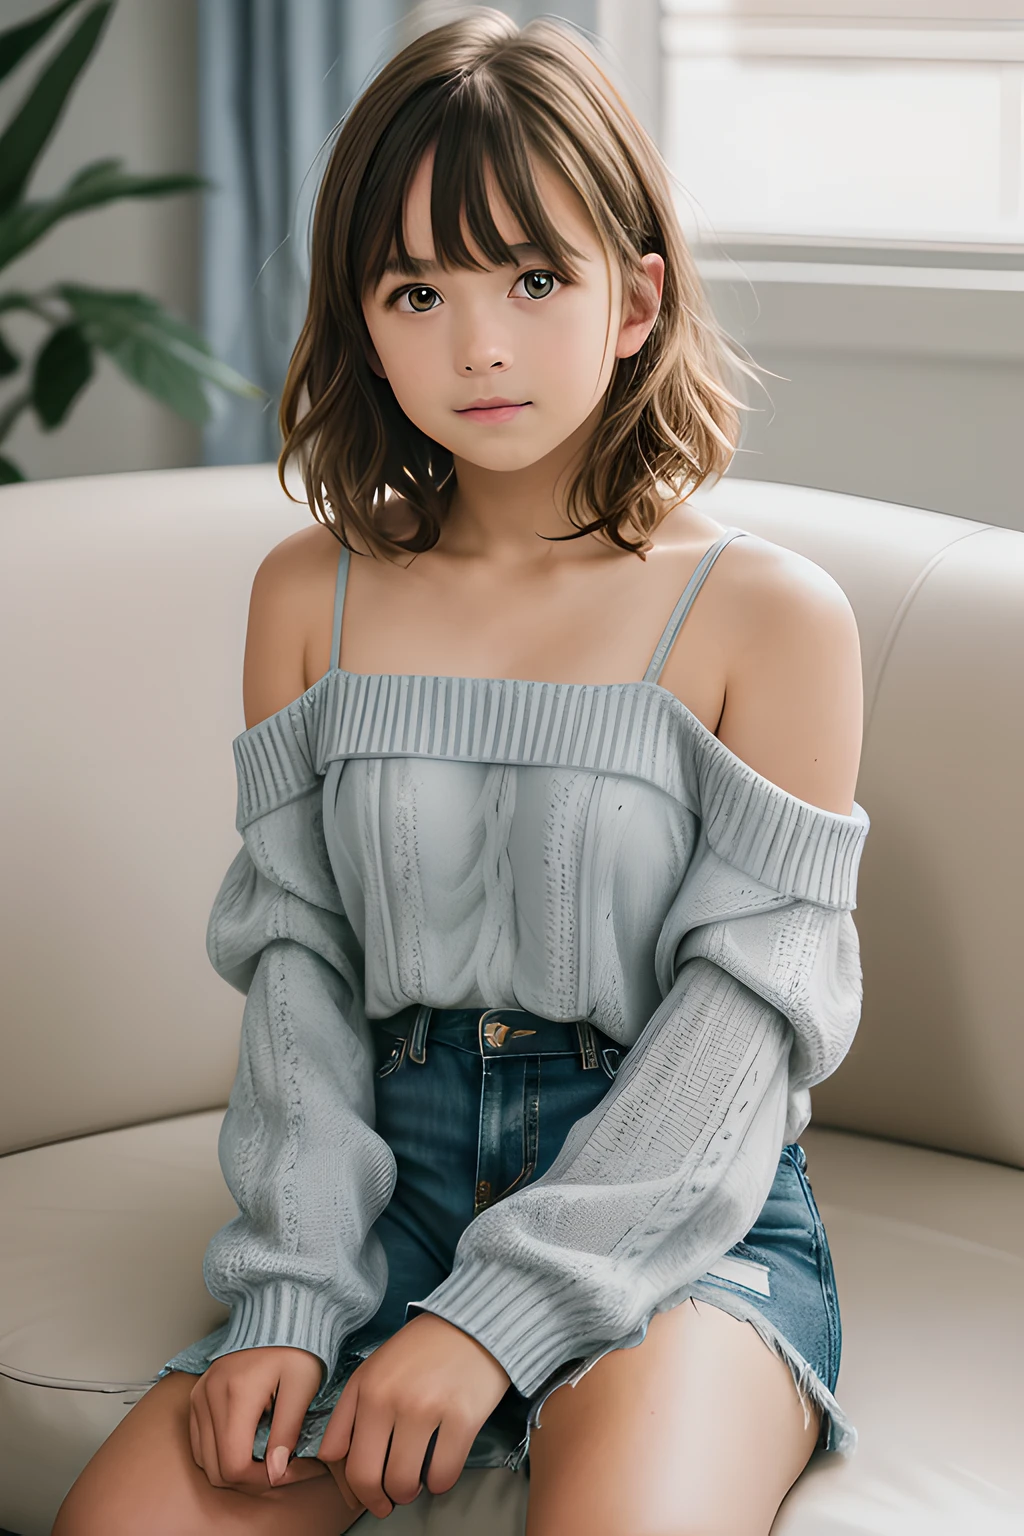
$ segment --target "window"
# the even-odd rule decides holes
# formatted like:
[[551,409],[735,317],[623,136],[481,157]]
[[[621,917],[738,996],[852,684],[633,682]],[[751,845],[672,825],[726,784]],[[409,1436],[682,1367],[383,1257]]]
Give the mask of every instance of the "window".
[[684,193],[679,206],[698,243],[707,234],[724,243],[800,242],[988,247],[1024,256],[1024,0],[794,0],[773,6],[766,0],[661,0],[662,150]]

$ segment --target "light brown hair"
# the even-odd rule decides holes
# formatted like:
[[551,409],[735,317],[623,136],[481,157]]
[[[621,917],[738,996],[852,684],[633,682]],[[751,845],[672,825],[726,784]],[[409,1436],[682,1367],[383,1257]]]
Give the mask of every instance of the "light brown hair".
[[[318,193],[313,222],[308,312],[285,379],[278,416],[284,443],[277,467],[282,487],[290,456],[299,456],[310,509],[346,545],[345,524],[353,524],[372,550],[425,550],[435,545],[455,486],[452,452],[415,427],[399,406],[389,383],[370,370],[361,296],[379,282],[393,248],[405,259],[403,212],[407,191],[427,148],[435,148],[430,208],[436,259],[443,267],[479,268],[463,238],[463,220],[480,251],[495,265],[516,260],[495,226],[485,188],[487,165],[527,240],[542,249],[555,274],[571,282],[575,251],[551,224],[534,187],[530,158],[541,157],[581,196],[606,252],[622,268],[624,308],[648,281],[639,257],[657,251],[667,264],[661,306],[652,331],[637,354],[617,361],[593,437],[566,494],[573,539],[602,531],[613,543],[638,553],[666,509],[665,486],[676,503],[729,465],[738,445],[741,403],[724,385],[727,365],[755,377],[712,315],[674,207],[667,169],[656,147],[584,42],[568,24],[536,18],[521,29],[500,11],[482,7],[416,38],[390,61],[355,102],[341,125]],[[402,496],[418,518],[413,534],[401,541],[384,535],[379,518],[387,491]],[[641,535],[635,544],[622,535],[629,524]]]

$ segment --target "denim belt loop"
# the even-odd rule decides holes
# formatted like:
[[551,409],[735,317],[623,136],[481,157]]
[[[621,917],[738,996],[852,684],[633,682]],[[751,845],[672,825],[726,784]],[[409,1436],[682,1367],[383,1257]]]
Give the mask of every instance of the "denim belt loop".
[[419,1005],[415,1020],[410,1036],[408,1054],[411,1061],[417,1064],[424,1064],[426,1060],[426,1041],[432,1010],[431,1005]]
[[583,1070],[597,1068],[599,1064],[593,1034],[592,1026],[589,1020],[575,1022],[580,1045]]

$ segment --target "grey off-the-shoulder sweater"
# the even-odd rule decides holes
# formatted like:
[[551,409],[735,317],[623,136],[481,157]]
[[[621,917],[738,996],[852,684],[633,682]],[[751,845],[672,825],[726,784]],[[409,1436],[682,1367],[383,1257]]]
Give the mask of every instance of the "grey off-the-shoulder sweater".
[[[738,530],[731,528],[702,561],[676,606],[643,681],[603,685],[437,676],[353,674],[334,667],[296,701],[234,739],[241,846],[215,898],[206,940],[213,967],[246,997],[239,1066],[220,1140],[221,1166],[240,1213],[211,1240],[203,1271],[209,1291],[231,1308],[205,1359],[263,1344],[303,1347],[332,1368],[346,1337],[374,1314],[386,1289],[386,1260],[373,1226],[395,1188],[396,1160],[375,1129],[371,1019],[385,1019],[413,1004],[525,1008],[555,1020],[589,1019],[629,1050],[599,1106],[576,1123],[548,1173],[479,1214],[462,1234],[451,1275],[408,1310],[438,1313],[485,1345],[523,1395],[533,1395],[560,1365],[634,1336],[748,1232],[769,1195],[783,1143],[795,1141],[810,1120],[810,1088],[832,1074],[848,1052],[859,1021],[862,991],[858,936],[851,916],[868,815],[830,813],[781,790],[739,759],[657,681],[664,658],[710,565]],[[341,550],[331,658],[338,659],[348,553]]]

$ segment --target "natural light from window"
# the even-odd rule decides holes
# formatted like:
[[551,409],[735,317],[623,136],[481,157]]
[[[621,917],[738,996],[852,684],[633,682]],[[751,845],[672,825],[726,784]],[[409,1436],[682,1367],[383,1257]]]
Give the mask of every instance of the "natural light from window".
[[760,0],[662,0],[663,140],[666,159],[686,195],[701,230],[717,237],[784,237],[1024,247],[1024,0],[812,0],[773,7]]

